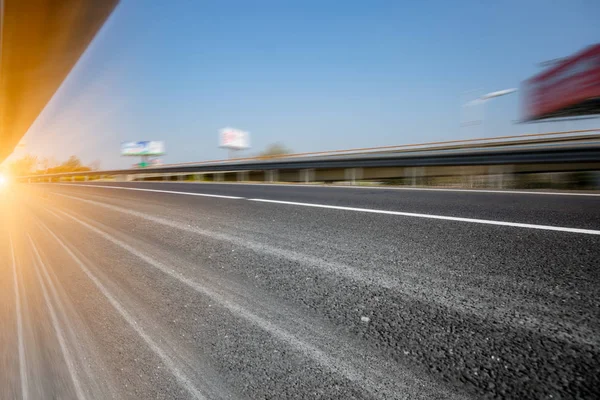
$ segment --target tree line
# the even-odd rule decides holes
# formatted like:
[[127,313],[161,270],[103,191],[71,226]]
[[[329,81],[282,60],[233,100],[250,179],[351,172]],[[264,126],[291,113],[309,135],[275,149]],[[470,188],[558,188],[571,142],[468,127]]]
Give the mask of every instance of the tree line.
[[[26,155],[22,157],[4,164],[3,166],[5,171],[14,176],[23,176],[73,172],[79,172],[96,171],[100,169],[100,161],[95,161],[87,165],[83,164],[79,157],[72,155],[65,161],[59,162],[51,158],[39,158],[33,155]],[[265,150],[257,154],[260,157],[274,157],[287,154],[292,153],[292,150],[281,143],[277,142],[269,145]]]
[[73,155],[63,162],[58,162],[52,159],[45,158],[40,159],[36,156],[30,155],[26,155],[18,159],[8,162],[5,169],[8,173],[14,176],[22,176],[71,172],[85,172],[94,170],[98,170],[100,166],[98,161],[93,162],[88,165],[84,165],[78,156]]

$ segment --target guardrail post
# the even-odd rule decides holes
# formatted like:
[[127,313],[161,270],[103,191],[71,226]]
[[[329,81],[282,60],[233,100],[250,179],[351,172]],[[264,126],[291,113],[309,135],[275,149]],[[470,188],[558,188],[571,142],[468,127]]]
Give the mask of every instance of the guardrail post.
[[87,182],[89,179],[90,178],[86,175],[84,178],[85,181]]
[[500,168],[498,176],[498,180],[497,182],[498,188],[502,189],[504,186],[504,171]]
[[501,188],[506,188],[506,187],[511,185],[512,183],[512,179],[514,167],[511,165],[504,165],[502,169],[501,178],[500,185],[501,183]]
[[407,177],[411,178],[411,186],[415,187],[420,181],[420,177],[424,175],[423,174],[424,170],[423,167],[410,167],[405,170],[405,177]]
[[179,175],[178,178],[179,181],[183,181],[184,179],[183,180],[184,176],[183,175]]
[[247,181],[248,179],[248,171],[238,171],[237,174],[237,181]]
[[345,179],[346,181],[350,181],[352,185],[355,185],[357,181],[358,180],[362,179],[362,168],[346,168],[344,171]]
[[166,175],[163,176],[163,181],[164,181],[168,180],[168,176]]
[[591,177],[592,187],[595,189],[599,189],[600,187],[600,172],[596,171],[592,172],[590,172]]
[[488,170],[488,184],[491,178],[493,178],[493,186],[502,189],[506,187],[508,182],[507,181],[509,177],[513,175],[513,169],[511,166],[503,165],[499,165],[495,166],[490,166]]
[[313,169],[304,169],[300,171],[301,176],[300,179],[302,181],[305,183],[309,183],[314,181],[315,177],[315,170]]
[[269,170],[265,171],[265,181],[271,183],[276,182],[278,178],[278,171],[276,170]]

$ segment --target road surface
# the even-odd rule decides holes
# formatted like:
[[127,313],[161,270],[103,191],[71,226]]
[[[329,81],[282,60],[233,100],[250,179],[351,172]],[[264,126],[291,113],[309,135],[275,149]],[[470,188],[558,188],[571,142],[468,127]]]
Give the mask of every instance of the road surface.
[[395,190],[264,185],[106,182],[102,183],[14,185],[1,190],[0,267],[0,399],[161,399],[316,398],[331,399],[599,398],[600,394],[600,196],[440,190]]

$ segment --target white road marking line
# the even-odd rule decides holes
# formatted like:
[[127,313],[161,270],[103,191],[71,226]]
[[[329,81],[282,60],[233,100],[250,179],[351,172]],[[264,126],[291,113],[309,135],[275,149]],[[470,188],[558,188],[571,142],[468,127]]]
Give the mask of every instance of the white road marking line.
[[519,190],[510,190],[473,189],[447,188],[430,188],[408,187],[385,187],[375,186],[371,187],[367,186],[320,186],[323,187],[330,187],[352,189],[365,189],[388,190],[424,191],[458,192],[463,192],[467,193],[471,192],[476,193],[508,194],[546,195],[567,196],[579,196],[600,197],[600,193],[558,192],[529,191]]
[[[543,230],[595,235],[600,235],[600,230],[596,230],[576,228],[534,224],[511,222],[481,219],[449,216],[430,214],[415,213],[396,211],[339,206],[311,203],[305,203],[286,201],[264,199],[237,197],[226,197],[229,198],[259,202],[272,203],[310,207],[332,209],[381,214],[411,217],[452,221],[502,226],[506,226],[522,228]],[[163,192],[187,195],[201,195],[197,193],[155,190],[106,186],[99,187]],[[201,194],[203,196],[214,197],[224,197],[222,196]],[[94,187],[97,185],[84,185]]]
[[189,192],[174,191],[151,189],[138,188],[124,187],[114,186],[98,185],[76,184],[62,184],[56,183],[52,185],[71,186],[77,186],[88,187],[103,188],[138,191],[152,192],[172,194],[176,194],[193,196],[206,197],[220,198],[233,199],[244,199],[244,197],[231,196],[211,194],[208,194]]
[[27,235],[37,260],[38,264],[33,263],[35,272],[42,289],[43,296],[50,314],[51,320],[66,364],[72,381],[74,386],[77,398],[82,400],[86,399],[79,380],[72,357],[68,348],[67,347],[64,334],[60,326],[58,318],[55,310],[42,277],[39,271],[40,267],[46,269],[46,267],[41,257],[37,248],[30,235]]
[[247,199],[250,201],[309,207],[310,207],[370,213],[401,216],[421,218],[472,223],[523,228],[584,234],[596,235],[600,235],[600,230],[595,230],[543,225],[510,222],[469,218],[457,217],[429,214],[411,213],[405,212],[349,207],[320,204],[261,199]]
[[[205,398],[184,373],[178,369],[175,363],[152,339],[141,327],[138,323],[123,307],[118,301],[106,288],[100,281],[87,267],[65,244],[60,238],[42,222],[38,221],[39,224],[47,230],[50,234],[76,263],[107,299],[114,308],[118,311],[121,316],[146,343],[149,347],[161,360],[179,382],[194,398],[203,400]],[[73,219],[73,217],[59,210],[62,213]]]
[[29,396],[27,371],[25,353],[24,343],[23,326],[21,306],[19,286],[17,277],[16,264],[16,260],[14,250],[14,246],[11,234],[9,232],[9,237],[11,252],[13,274],[13,278],[15,287],[16,309],[16,317],[18,341],[18,350],[19,360],[20,378],[22,397],[23,400],[28,400]]
[[[316,184],[305,184],[301,183],[297,184],[269,183],[238,183],[216,182],[193,182],[189,183],[154,181],[152,182],[133,182],[133,184],[145,184],[149,183],[174,184],[217,185],[230,186],[269,186],[276,187],[281,186],[285,187],[308,188],[354,189],[372,190],[390,190],[419,191],[461,192],[472,193],[511,194],[544,195],[567,196],[600,197],[600,193],[561,192],[522,190],[500,189],[496,190],[490,189],[473,189],[451,188],[417,187],[395,187],[373,186],[352,186],[338,185]],[[93,187],[102,185],[75,184],[46,183],[43,182],[35,184],[52,185],[71,185],[88,186]],[[105,186],[101,186],[115,188],[114,186]]]

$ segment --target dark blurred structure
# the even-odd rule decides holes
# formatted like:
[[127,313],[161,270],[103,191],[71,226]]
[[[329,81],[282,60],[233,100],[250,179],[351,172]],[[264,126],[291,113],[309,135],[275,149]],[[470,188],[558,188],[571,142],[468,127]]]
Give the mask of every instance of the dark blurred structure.
[[18,182],[42,182],[81,181],[104,179],[123,181],[161,181],[268,182],[348,184],[388,184],[418,186],[442,186],[480,188],[533,188],[600,189],[600,129],[569,131],[463,140],[317,152],[218,160],[117,170],[53,173],[17,177]]
[[118,0],[3,0],[0,31],[0,163],[9,155],[49,101],[107,19],[118,3]]
[[600,114],[600,43],[591,46],[572,56],[553,63],[550,68],[523,83],[523,93],[524,119],[528,121],[554,118],[575,117],[594,114]]

